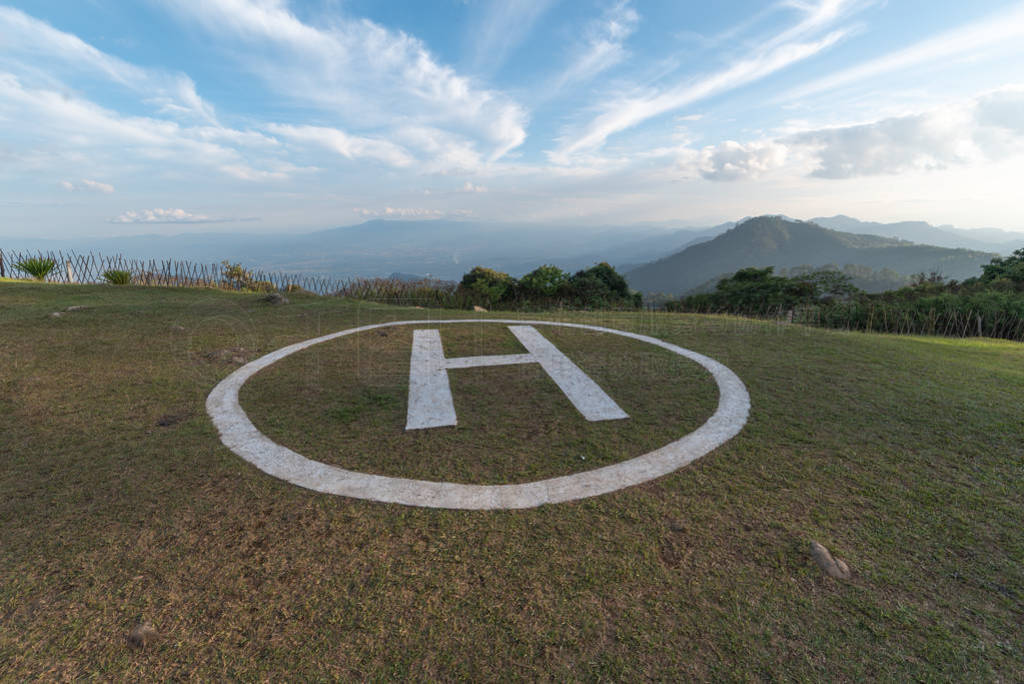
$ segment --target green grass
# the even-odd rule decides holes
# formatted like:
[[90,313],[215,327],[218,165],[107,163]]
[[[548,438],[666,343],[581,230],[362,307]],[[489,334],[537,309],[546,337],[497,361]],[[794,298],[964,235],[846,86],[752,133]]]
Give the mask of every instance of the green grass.
[[[592,679],[1021,680],[1024,660],[1024,455],[1021,402],[1024,391],[1024,347],[1015,343],[846,333],[722,317],[651,313],[563,314],[557,318],[645,333],[706,354],[726,364],[746,382],[752,401],[751,421],[737,437],[689,467],[655,481],[602,497],[523,511],[469,512],[409,508],[311,493],[263,474],[222,447],[203,407],[207,393],[238,364],[290,343],[362,324],[425,317],[426,311],[289,294],[288,306],[261,305],[259,295],[183,289],[3,283],[0,294],[0,679],[327,679]],[[604,462],[628,457],[700,422],[714,406],[714,387],[694,364],[654,354],[640,362],[615,361],[651,351],[627,340],[540,327],[636,418],[618,425],[584,425],[543,375],[523,366],[452,371],[459,427],[408,437],[402,428],[408,328],[396,328],[313,347],[259,374],[246,385],[241,401],[254,420],[280,441],[307,453],[375,472],[485,482],[522,480],[585,468],[573,455]],[[515,353],[517,343],[499,326],[441,328],[448,355]],[[824,543],[855,572],[848,583],[826,579],[808,558],[811,539]],[[145,618],[163,637],[144,651],[126,646],[126,631]],[[503,401],[493,390],[510,381],[520,394]],[[508,455],[490,443],[500,436],[513,445]],[[48,317],[77,304],[88,308]]]

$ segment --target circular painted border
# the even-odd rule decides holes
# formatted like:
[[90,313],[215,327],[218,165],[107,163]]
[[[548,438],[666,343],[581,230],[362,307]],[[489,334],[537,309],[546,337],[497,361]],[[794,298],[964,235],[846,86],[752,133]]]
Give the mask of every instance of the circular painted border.
[[[750,399],[744,384],[730,369],[711,358],[652,337],[598,326],[558,322],[499,319],[457,319],[400,321],[357,327],[289,345],[244,365],[220,382],[207,397],[206,407],[223,443],[235,453],[269,475],[318,492],[413,506],[478,510],[526,508],[581,499],[611,492],[648,481],[672,472],[703,456],[735,436],[744,426],[749,415]],[[408,325],[442,325],[496,323],[567,327],[613,334],[652,344],[692,360],[709,371],[717,383],[720,394],[717,411],[701,427],[678,440],[638,457],[585,472],[526,483],[502,485],[475,485],[418,480],[355,472],[309,459],[269,439],[254,426],[240,405],[238,396],[241,386],[257,372],[290,355],[314,345],[342,337],[380,328]]]

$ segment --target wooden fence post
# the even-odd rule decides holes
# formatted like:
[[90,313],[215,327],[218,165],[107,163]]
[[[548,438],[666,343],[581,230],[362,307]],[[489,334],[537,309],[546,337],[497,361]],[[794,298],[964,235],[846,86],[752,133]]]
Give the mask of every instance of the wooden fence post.
[[3,258],[3,252],[4,251],[0,250],[0,278],[6,277],[5,272],[5,268]]

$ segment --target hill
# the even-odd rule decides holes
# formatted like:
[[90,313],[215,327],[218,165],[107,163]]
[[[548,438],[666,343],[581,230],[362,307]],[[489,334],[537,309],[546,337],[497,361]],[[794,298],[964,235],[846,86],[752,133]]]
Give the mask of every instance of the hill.
[[[376,323],[424,319],[423,310],[294,294],[288,305],[262,305],[258,295],[193,289],[2,283],[0,301],[0,680],[258,680],[490,680],[495,678],[575,680],[1021,681],[1020,610],[1024,577],[1024,472],[1021,468],[1020,397],[1024,395],[1024,348],[1020,343],[851,333],[713,316],[602,312],[530,315],[636,332],[713,357],[736,373],[750,393],[751,419],[735,438],[675,473],[607,495],[517,511],[466,511],[408,507],[317,493],[270,476],[225,448],[204,408],[209,391],[242,364],[310,337]],[[451,382],[460,425],[413,435],[404,431],[412,331],[407,326],[335,339],[267,367],[242,388],[240,401],[257,428],[298,453],[362,472],[453,482],[513,483],[587,470],[681,437],[714,412],[720,393],[701,367],[635,340],[568,327],[551,339],[631,415],[628,420],[585,421],[537,364],[455,369]],[[442,330],[451,356],[523,352],[506,326],[479,324],[480,314],[433,311],[430,320],[467,316],[477,321],[466,331]],[[853,571],[846,581],[825,576],[808,554],[811,539],[824,544]],[[130,647],[125,635],[146,620],[161,637],[141,650]]]
[[670,256],[629,271],[626,276],[632,288],[648,293],[682,294],[723,274],[730,274],[744,267],[791,267],[826,264],[853,264],[874,269],[888,269],[904,275],[922,272],[938,272],[947,277],[961,279],[979,274],[981,265],[989,262],[995,253],[914,244],[903,240],[872,235],[854,234],[828,229],[811,222],[796,221],[776,216],[762,216],[747,220],[711,240],[693,245]]

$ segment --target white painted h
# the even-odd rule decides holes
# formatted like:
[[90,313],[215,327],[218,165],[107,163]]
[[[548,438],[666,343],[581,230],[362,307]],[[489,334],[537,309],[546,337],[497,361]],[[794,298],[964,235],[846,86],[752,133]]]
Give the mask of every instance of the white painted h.
[[539,363],[579,412],[589,421],[597,421],[621,419],[629,417],[595,382],[532,326],[508,326],[512,333],[529,352],[522,354],[445,358],[439,330],[414,330],[411,359],[406,430],[457,425],[457,419],[447,373],[449,369],[533,363]]

